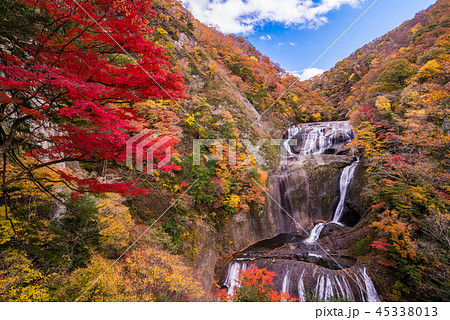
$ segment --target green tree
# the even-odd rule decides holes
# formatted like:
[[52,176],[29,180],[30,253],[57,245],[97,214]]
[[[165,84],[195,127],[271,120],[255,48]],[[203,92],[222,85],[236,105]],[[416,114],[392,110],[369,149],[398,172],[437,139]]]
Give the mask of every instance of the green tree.
[[416,71],[412,64],[406,59],[400,59],[392,62],[383,70],[378,78],[378,81],[381,85],[383,90],[390,91],[398,90],[406,87],[407,81],[410,77],[416,73]]

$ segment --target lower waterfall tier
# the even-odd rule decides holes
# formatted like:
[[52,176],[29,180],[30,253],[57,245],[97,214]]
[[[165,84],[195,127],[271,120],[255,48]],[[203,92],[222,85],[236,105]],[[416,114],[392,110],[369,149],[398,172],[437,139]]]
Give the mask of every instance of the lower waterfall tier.
[[[286,142],[280,151],[289,154],[271,174],[269,181],[269,195],[266,213],[253,234],[268,235],[266,239],[249,246],[249,243],[237,247],[238,252],[216,264],[216,273],[219,286],[226,288],[231,295],[239,284],[238,278],[239,270],[244,270],[252,265],[273,272],[277,275],[273,280],[273,290],[286,292],[302,301],[320,301],[345,300],[361,302],[380,300],[365,267],[352,257],[346,256],[352,252],[346,250],[348,241],[353,241],[360,235],[353,232],[358,230],[357,226],[364,215],[364,206],[361,200],[361,183],[364,172],[363,161],[359,161],[359,156],[352,153],[347,145],[354,137],[353,127],[346,121],[303,124],[289,128],[284,138],[297,140],[298,145],[290,147],[290,142]],[[245,235],[244,223],[235,219],[235,225],[226,232],[236,239],[242,239],[237,233]],[[257,224],[245,224],[250,227]]]
[[274,284],[273,289],[279,291],[288,292],[292,297],[296,297],[301,301],[331,301],[335,300],[344,301],[369,302],[376,302],[380,300],[373,284],[367,274],[365,267],[358,265],[339,270],[332,270],[310,263],[299,261],[285,261],[269,259],[262,259],[253,261],[236,261],[230,264],[224,284],[228,290],[228,294],[232,292],[237,284],[238,269],[244,270],[254,264],[259,268],[265,268],[278,274],[273,280]]
[[376,290],[367,274],[365,267],[357,263],[356,259],[333,252],[326,251],[318,245],[312,246],[304,243],[305,237],[293,234],[281,234],[274,238],[261,241],[234,255],[232,261],[223,261],[222,274],[222,279],[219,279],[219,284],[226,288],[229,294],[232,294],[239,283],[238,278],[239,270],[245,270],[254,264],[259,268],[264,268],[277,274],[273,281],[273,290],[287,292],[293,297],[297,298],[301,301],[340,300],[346,300],[362,302],[380,301]]

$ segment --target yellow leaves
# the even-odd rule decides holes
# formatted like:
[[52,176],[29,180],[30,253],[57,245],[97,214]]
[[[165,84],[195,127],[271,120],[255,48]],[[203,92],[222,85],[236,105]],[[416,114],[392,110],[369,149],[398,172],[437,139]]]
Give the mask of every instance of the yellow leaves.
[[191,126],[193,126],[195,123],[195,119],[194,115],[190,115],[186,114],[187,117],[184,121]]
[[94,280],[99,279],[83,296],[79,301],[103,301],[107,302],[118,301],[122,302],[131,301],[139,302],[160,301],[194,301],[202,299],[205,294],[193,270],[187,266],[181,257],[147,245],[141,248],[136,248],[122,259],[113,265],[114,260],[108,260],[98,255],[94,256],[87,267],[77,270],[59,284],[55,299],[62,300],[76,300],[80,294],[90,286]]
[[400,253],[403,258],[410,258],[415,259],[417,255],[416,251],[417,247],[416,243],[412,241],[411,232],[413,227],[398,217],[397,211],[385,210],[379,217],[379,221],[371,223],[373,224],[371,225],[386,233],[390,234],[390,239],[394,248]]
[[408,110],[405,115],[405,118],[420,119],[426,120],[425,119],[427,115],[427,111],[426,109],[422,109],[416,110],[410,109],[412,110]]
[[121,204],[124,201],[120,195],[112,193],[108,193],[102,198],[98,199],[97,206],[99,213],[99,225],[100,235],[102,236],[101,243],[102,247],[109,252],[119,252],[128,246],[130,238],[130,231],[133,226],[133,222],[131,216],[127,207]]
[[3,251],[0,255],[0,301],[18,302],[33,301],[49,301],[50,297],[47,290],[43,285],[43,282],[47,279],[38,270],[34,269],[29,259],[22,253],[16,250],[9,250],[7,251]]
[[429,200],[427,196],[427,192],[421,187],[420,186],[414,187],[416,186],[412,186],[410,187],[411,191],[411,195],[415,202],[417,202],[421,204],[424,204]]
[[162,35],[166,35],[168,34],[167,31],[160,27],[157,27],[155,31],[160,34]]
[[12,237],[13,239],[14,233],[11,227],[11,222],[6,219],[5,216],[5,207],[1,205],[0,210],[0,236],[1,234],[0,241],[0,245],[1,245],[9,241],[10,241]]
[[361,147],[364,151],[366,156],[374,156],[380,154],[380,150],[383,145],[381,141],[377,138],[374,125],[367,121],[362,121],[355,129],[357,133],[357,137],[348,145],[351,147]]
[[[107,302],[118,301],[135,301],[135,297],[128,294],[125,289],[125,280],[123,276],[123,272],[118,264],[112,265],[113,260],[109,260],[95,254],[89,264],[86,268],[79,269],[74,272],[67,278],[63,279],[56,292],[56,299],[74,301],[87,289],[91,286],[94,280],[98,281],[81,297],[79,301]],[[147,295],[147,301],[153,301]]]
[[439,63],[435,60],[430,60],[432,61],[428,61],[425,65],[421,67],[415,77],[416,80],[422,83],[428,80],[433,79],[440,75],[443,72],[440,70],[440,66]]
[[241,203],[241,198],[237,195],[233,194],[227,198],[226,201],[226,202],[230,207],[237,208],[240,203]]
[[[126,258],[126,264],[122,265],[126,271],[125,283],[127,292],[132,295],[138,298],[142,294],[150,294],[158,301],[193,301],[201,299],[205,294],[192,269],[185,265],[181,258],[163,251],[149,247],[135,250]],[[139,299],[136,301],[143,301]]]
[[411,32],[413,35],[419,30],[423,27],[422,26],[420,23],[417,23],[412,29],[411,27]]
[[208,72],[210,75],[214,75],[218,73],[217,68],[218,70],[218,65],[215,61],[211,61],[208,65]]
[[322,114],[321,116],[320,112],[318,112],[313,114],[312,113],[312,117],[313,121],[321,121],[322,119]]
[[[10,191],[9,194],[11,200],[23,199],[27,199],[28,207],[23,209],[30,210],[30,208],[40,205],[51,199],[51,197],[45,193],[44,193],[29,179],[21,179],[9,185],[9,188],[15,191]],[[33,171],[33,176],[40,181],[41,184],[49,190],[53,190],[54,183],[48,182],[50,180],[56,181],[59,180],[59,176],[49,168],[44,167]],[[6,177],[16,177],[23,169],[11,163],[8,163],[6,170]],[[33,166],[34,160],[23,155],[20,160],[26,166]],[[2,166],[2,161],[0,161],[0,166]]]
[[376,101],[375,105],[380,113],[382,114],[386,114],[392,112],[390,101],[386,97],[382,96],[378,96]]

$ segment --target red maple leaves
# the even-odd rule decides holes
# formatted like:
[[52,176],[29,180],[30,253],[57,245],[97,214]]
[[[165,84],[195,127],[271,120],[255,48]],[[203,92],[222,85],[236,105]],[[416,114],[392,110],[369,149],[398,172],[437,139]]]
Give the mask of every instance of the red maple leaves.
[[[171,66],[162,49],[145,38],[152,31],[145,17],[154,15],[149,1],[93,0],[78,2],[70,0],[24,0],[23,4],[32,12],[42,14],[44,23],[34,25],[34,34],[20,44],[21,55],[17,54],[16,45],[11,42],[11,50],[1,50],[0,55],[0,100],[2,121],[10,121],[12,130],[6,133],[2,140],[2,148],[8,153],[16,141],[25,139],[28,143],[22,146],[23,152],[40,162],[44,159],[55,160],[59,159],[94,160],[104,159],[125,162],[126,154],[126,144],[131,132],[138,132],[145,124],[132,108],[132,104],[149,99],[177,99],[185,97],[182,76],[169,70]],[[81,189],[102,190],[114,189],[112,185],[100,187],[100,183],[89,180],[89,184],[81,183]],[[124,191],[126,185],[116,184],[116,191]],[[36,130],[21,130],[25,124]]]
[[280,292],[272,290],[273,283],[272,278],[278,275],[274,272],[269,271],[265,268],[259,269],[254,263],[252,266],[244,271],[239,269],[238,280],[239,286],[236,287],[233,294],[227,294],[226,290],[220,290],[215,299],[224,302],[230,301],[245,302],[292,302],[297,300],[293,298],[286,292]]

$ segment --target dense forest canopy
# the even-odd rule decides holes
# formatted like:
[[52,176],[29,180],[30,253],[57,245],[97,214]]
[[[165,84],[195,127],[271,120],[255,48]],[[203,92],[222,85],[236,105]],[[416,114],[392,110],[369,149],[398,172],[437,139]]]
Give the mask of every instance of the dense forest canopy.
[[[290,124],[349,119],[358,134],[352,146],[362,151],[365,174],[363,194],[367,216],[362,227],[365,237],[349,248],[358,259],[375,267],[374,281],[385,301],[449,300],[448,268],[450,187],[449,164],[450,1],[442,0],[391,32],[361,48],[328,71],[310,81],[301,82],[256,50],[245,38],[222,33],[197,21],[177,0],[89,0],[80,3],[68,0],[0,0],[0,163],[1,167],[0,230],[0,301],[211,301],[218,288],[211,288],[215,260],[241,249],[229,233],[232,219],[247,215],[257,220],[265,214],[267,198],[265,188],[278,156],[278,148],[266,145],[261,152],[266,164],[260,166],[242,142],[230,147],[230,139],[246,139],[255,146],[260,139],[280,138]],[[235,297],[223,296],[223,300],[247,301],[256,295],[263,301],[282,301],[291,298],[270,289],[272,274],[256,268],[242,274],[242,282],[249,282]],[[127,167],[127,141],[145,130],[156,137],[144,148],[131,150],[144,154],[154,146],[154,162],[144,163],[146,169],[160,169],[152,174]],[[222,139],[226,142],[219,161],[200,160],[200,165],[193,165],[193,139]],[[157,167],[169,147],[172,161],[161,168]],[[234,146],[237,162],[231,165],[228,150]],[[211,146],[203,146],[205,153],[218,152]],[[252,292],[250,284],[261,280]]]
[[449,156],[450,138],[448,128],[450,109],[449,81],[450,77],[450,15],[450,1],[442,0],[386,35],[361,48],[320,77],[313,81],[313,87],[333,105],[334,117],[340,118],[349,117],[356,130],[358,139],[353,143],[363,149],[367,164],[368,184],[364,191],[371,209],[373,231],[369,233],[365,241],[375,249],[378,263],[384,267],[380,272],[388,272],[394,281],[394,289],[389,297],[394,300],[403,298],[449,300],[448,284],[449,206],[450,195]]

